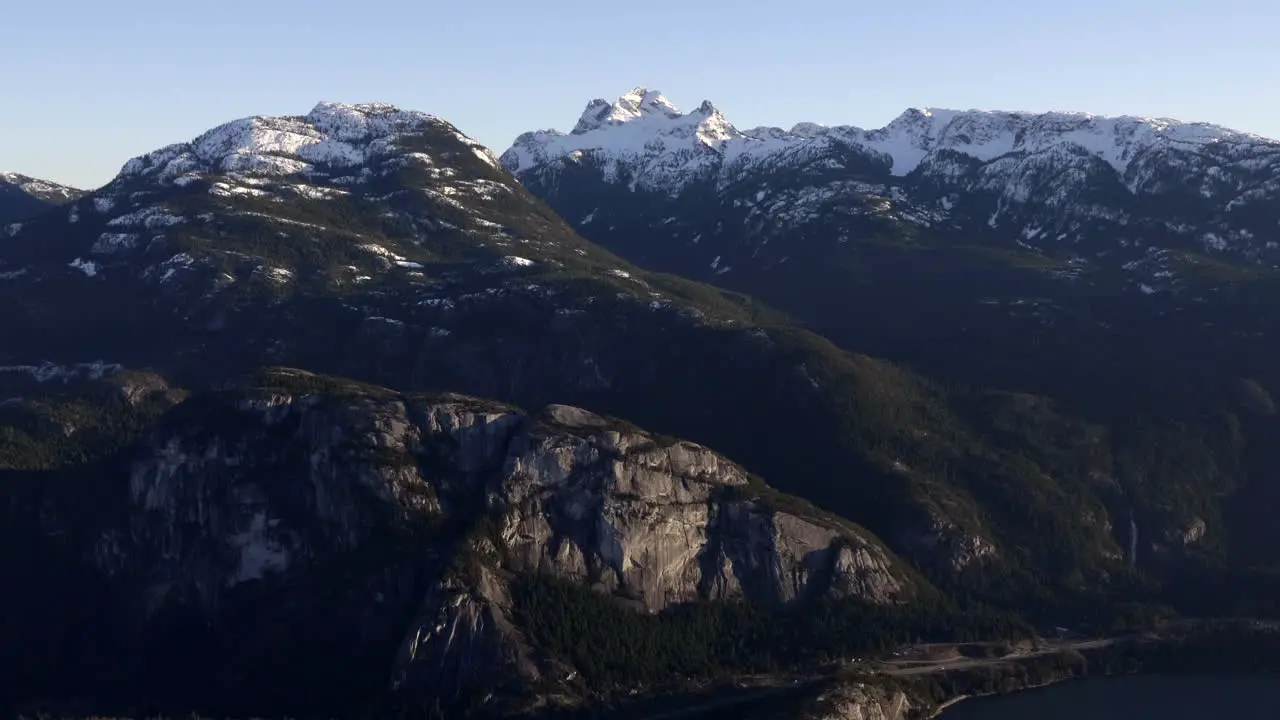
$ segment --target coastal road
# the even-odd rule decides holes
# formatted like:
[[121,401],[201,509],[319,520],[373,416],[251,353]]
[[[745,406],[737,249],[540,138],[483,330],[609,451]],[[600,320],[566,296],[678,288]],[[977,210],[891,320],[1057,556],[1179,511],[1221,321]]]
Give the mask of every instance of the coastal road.
[[[1054,642],[1043,649],[988,658],[959,658],[943,661],[914,661],[904,660],[893,663],[877,662],[877,671],[890,676],[911,676],[992,665],[1072,650],[1086,650],[1103,647],[1117,642],[1115,638],[1105,638],[1076,641]],[[683,718],[696,718],[709,713],[719,713],[734,707],[758,703],[777,698],[788,693],[804,694],[826,678],[816,678],[743,691],[645,715],[636,716],[637,720],[679,720]]]
[[880,670],[885,674],[893,676],[908,676],[995,665],[1022,659],[1053,654],[1071,650],[1088,650],[1107,646],[1117,642],[1115,638],[1085,640],[1054,643],[1043,649],[988,658],[968,658],[962,657],[944,661],[903,661],[894,663],[895,667]]

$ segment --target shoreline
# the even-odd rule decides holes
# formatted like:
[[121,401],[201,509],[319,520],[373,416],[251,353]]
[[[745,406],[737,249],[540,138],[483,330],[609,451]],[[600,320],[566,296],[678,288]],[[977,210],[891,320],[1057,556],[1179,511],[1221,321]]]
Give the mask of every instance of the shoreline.
[[1006,692],[972,693],[962,694],[952,698],[938,705],[927,718],[927,720],[936,720],[944,715],[946,711],[966,700],[996,697],[1011,696],[1034,690],[1046,688],[1065,683],[1101,677],[1122,677],[1118,675],[1098,675],[1087,674],[1066,677],[1030,685]]
[[938,706],[929,717],[929,720],[933,720],[941,716],[948,709],[967,699],[974,697],[974,695],[962,694],[948,700]]
[[1087,643],[1045,654],[1003,659],[989,665],[952,668],[939,667],[932,673],[923,673],[913,682],[897,685],[900,691],[920,699],[932,698],[937,705],[926,717],[935,720],[959,703],[972,698],[1013,695],[1070,681],[1141,676],[1207,675],[1272,672],[1280,669],[1280,632],[1273,625],[1237,621],[1214,626],[1192,625],[1159,635],[1144,633],[1115,638],[1104,644]]

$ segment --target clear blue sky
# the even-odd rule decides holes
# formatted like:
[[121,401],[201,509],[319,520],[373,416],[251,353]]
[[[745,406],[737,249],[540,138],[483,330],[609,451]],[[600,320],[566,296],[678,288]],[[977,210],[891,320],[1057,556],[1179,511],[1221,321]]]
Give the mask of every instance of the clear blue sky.
[[910,106],[1023,110],[1072,110],[1204,120],[1280,138],[1280,3],[1270,0],[909,0],[696,1],[692,0],[208,0],[5,0],[0,35],[4,56],[0,77],[0,167],[84,187],[102,185],[128,158],[168,143],[186,140],[221,122],[254,114],[303,114],[320,98],[344,102],[383,101],[439,114],[499,152],[524,129],[570,128],[588,100],[602,96],[612,99],[636,85],[659,89],[684,110],[710,98],[738,127],[816,122],[879,127]]

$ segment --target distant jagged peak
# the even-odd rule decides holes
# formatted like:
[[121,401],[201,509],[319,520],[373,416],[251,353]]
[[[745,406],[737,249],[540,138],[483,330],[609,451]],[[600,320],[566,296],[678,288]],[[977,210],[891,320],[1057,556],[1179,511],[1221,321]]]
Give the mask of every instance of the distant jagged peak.
[[679,165],[704,166],[711,159],[707,156],[722,154],[730,142],[747,138],[707,99],[691,112],[683,113],[661,93],[641,86],[626,93],[613,103],[600,99],[590,101],[571,133],[549,130],[522,133],[500,160],[507,169],[516,172],[530,169],[548,161],[586,151],[601,152],[607,156],[634,156],[649,153],[655,143],[665,152],[680,155]]
[[583,134],[606,126],[619,125],[648,117],[658,117],[672,119],[682,116],[680,111],[657,90],[650,90],[644,87],[637,87],[617,98],[617,102],[611,103],[601,97],[589,102],[571,134]]
[[[607,133],[616,127],[636,128],[637,132],[656,135],[672,133],[683,136],[695,135],[706,144],[715,144],[731,137],[741,135],[709,100],[704,100],[695,110],[684,114],[658,90],[649,90],[641,85],[622,95],[614,103],[598,98],[589,103],[572,131],[570,136],[581,136],[598,132]],[[545,131],[545,135],[561,135],[554,131]]]

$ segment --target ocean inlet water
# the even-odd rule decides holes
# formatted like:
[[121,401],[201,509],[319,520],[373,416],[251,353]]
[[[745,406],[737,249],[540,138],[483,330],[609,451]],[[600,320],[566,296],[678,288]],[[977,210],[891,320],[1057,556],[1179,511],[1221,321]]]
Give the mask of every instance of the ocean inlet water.
[[1172,676],[1144,675],[1076,680],[1010,695],[970,699],[956,704],[941,716],[943,720],[1280,720],[1280,674],[1259,674],[1245,675],[1184,675]]

